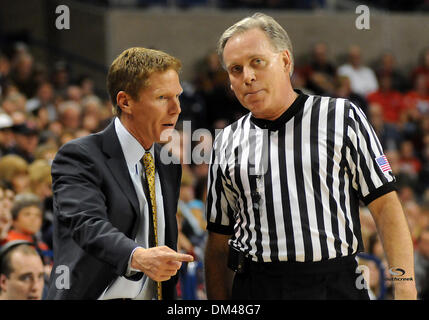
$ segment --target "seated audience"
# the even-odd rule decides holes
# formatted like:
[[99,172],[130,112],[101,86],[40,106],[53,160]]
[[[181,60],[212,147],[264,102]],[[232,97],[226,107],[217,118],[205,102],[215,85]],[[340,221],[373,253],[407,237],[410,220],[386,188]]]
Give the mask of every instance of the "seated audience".
[[45,277],[43,264],[42,260],[34,247],[26,244],[22,244],[13,247],[0,257],[0,300],[41,300],[44,286],[44,281]]
[[361,48],[355,45],[349,48],[348,57],[348,63],[345,64],[339,67],[337,71],[338,75],[342,76],[346,76],[350,79],[351,87],[353,92],[360,95],[364,97],[378,89],[378,83],[374,71],[362,63]]

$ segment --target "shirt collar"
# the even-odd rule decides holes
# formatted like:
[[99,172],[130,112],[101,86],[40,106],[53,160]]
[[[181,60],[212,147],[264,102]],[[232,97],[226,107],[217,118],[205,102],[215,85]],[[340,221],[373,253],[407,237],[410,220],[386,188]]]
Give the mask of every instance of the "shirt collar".
[[148,151],[154,156],[154,143],[149,150],[145,150],[143,147],[132,134],[130,134],[128,130],[124,127],[119,118],[115,118],[115,128],[122,150],[128,167],[133,169],[135,165],[140,162],[145,152]]
[[307,100],[308,96],[298,89],[294,89],[298,96],[287,110],[278,118],[274,120],[269,120],[256,118],[252,115],[250,119],[253,124],[262,129],[266,129],[270,130],[275,131],[283,126],[294,116],[303,108],[306,100]]

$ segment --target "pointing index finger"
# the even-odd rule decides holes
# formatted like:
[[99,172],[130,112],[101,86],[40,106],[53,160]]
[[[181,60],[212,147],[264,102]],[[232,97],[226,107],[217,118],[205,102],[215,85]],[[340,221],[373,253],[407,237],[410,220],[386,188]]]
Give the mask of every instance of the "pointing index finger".
[[176,254],[172,254],[171,259],[175,261],[187,262],[191,262],[195,260],[194,259],[192,255],[179,253],[174,253]]

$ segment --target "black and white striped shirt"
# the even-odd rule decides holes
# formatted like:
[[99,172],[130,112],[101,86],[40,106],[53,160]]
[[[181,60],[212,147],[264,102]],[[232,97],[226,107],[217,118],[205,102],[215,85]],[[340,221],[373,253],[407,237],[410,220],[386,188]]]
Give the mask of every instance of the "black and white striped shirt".
[[300,92],[299,96],[279,119],[270,121],[253,118],[250,113],[224,129],[215,139],[209,171],[207,202],[207,229],[213,232],[232,235],[230,244],[248,255],[255,261],[264,262],[287,261],[319,261],[353,254],[363,249],[359,218],[359,199],[367,204],[384,194],[394,190],[394,177],[388,164],[383,166],[383,151],[373,129],[360,109],[345,99],[305,95]]

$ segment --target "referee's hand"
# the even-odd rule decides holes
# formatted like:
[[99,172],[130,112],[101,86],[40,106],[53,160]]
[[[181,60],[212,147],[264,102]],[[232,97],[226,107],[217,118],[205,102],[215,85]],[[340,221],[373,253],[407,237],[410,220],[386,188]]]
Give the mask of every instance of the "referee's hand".
[[176,275],[182,264],[182,262],[191,262],[195,259],[191,255],[179,253],[166,246],[160,246],[147,249],[139,247],[134,251],[131,262],[131,268],[140,270],[146,274],[150,278],[155,281],[160,282],[169,280],[172,276]]

